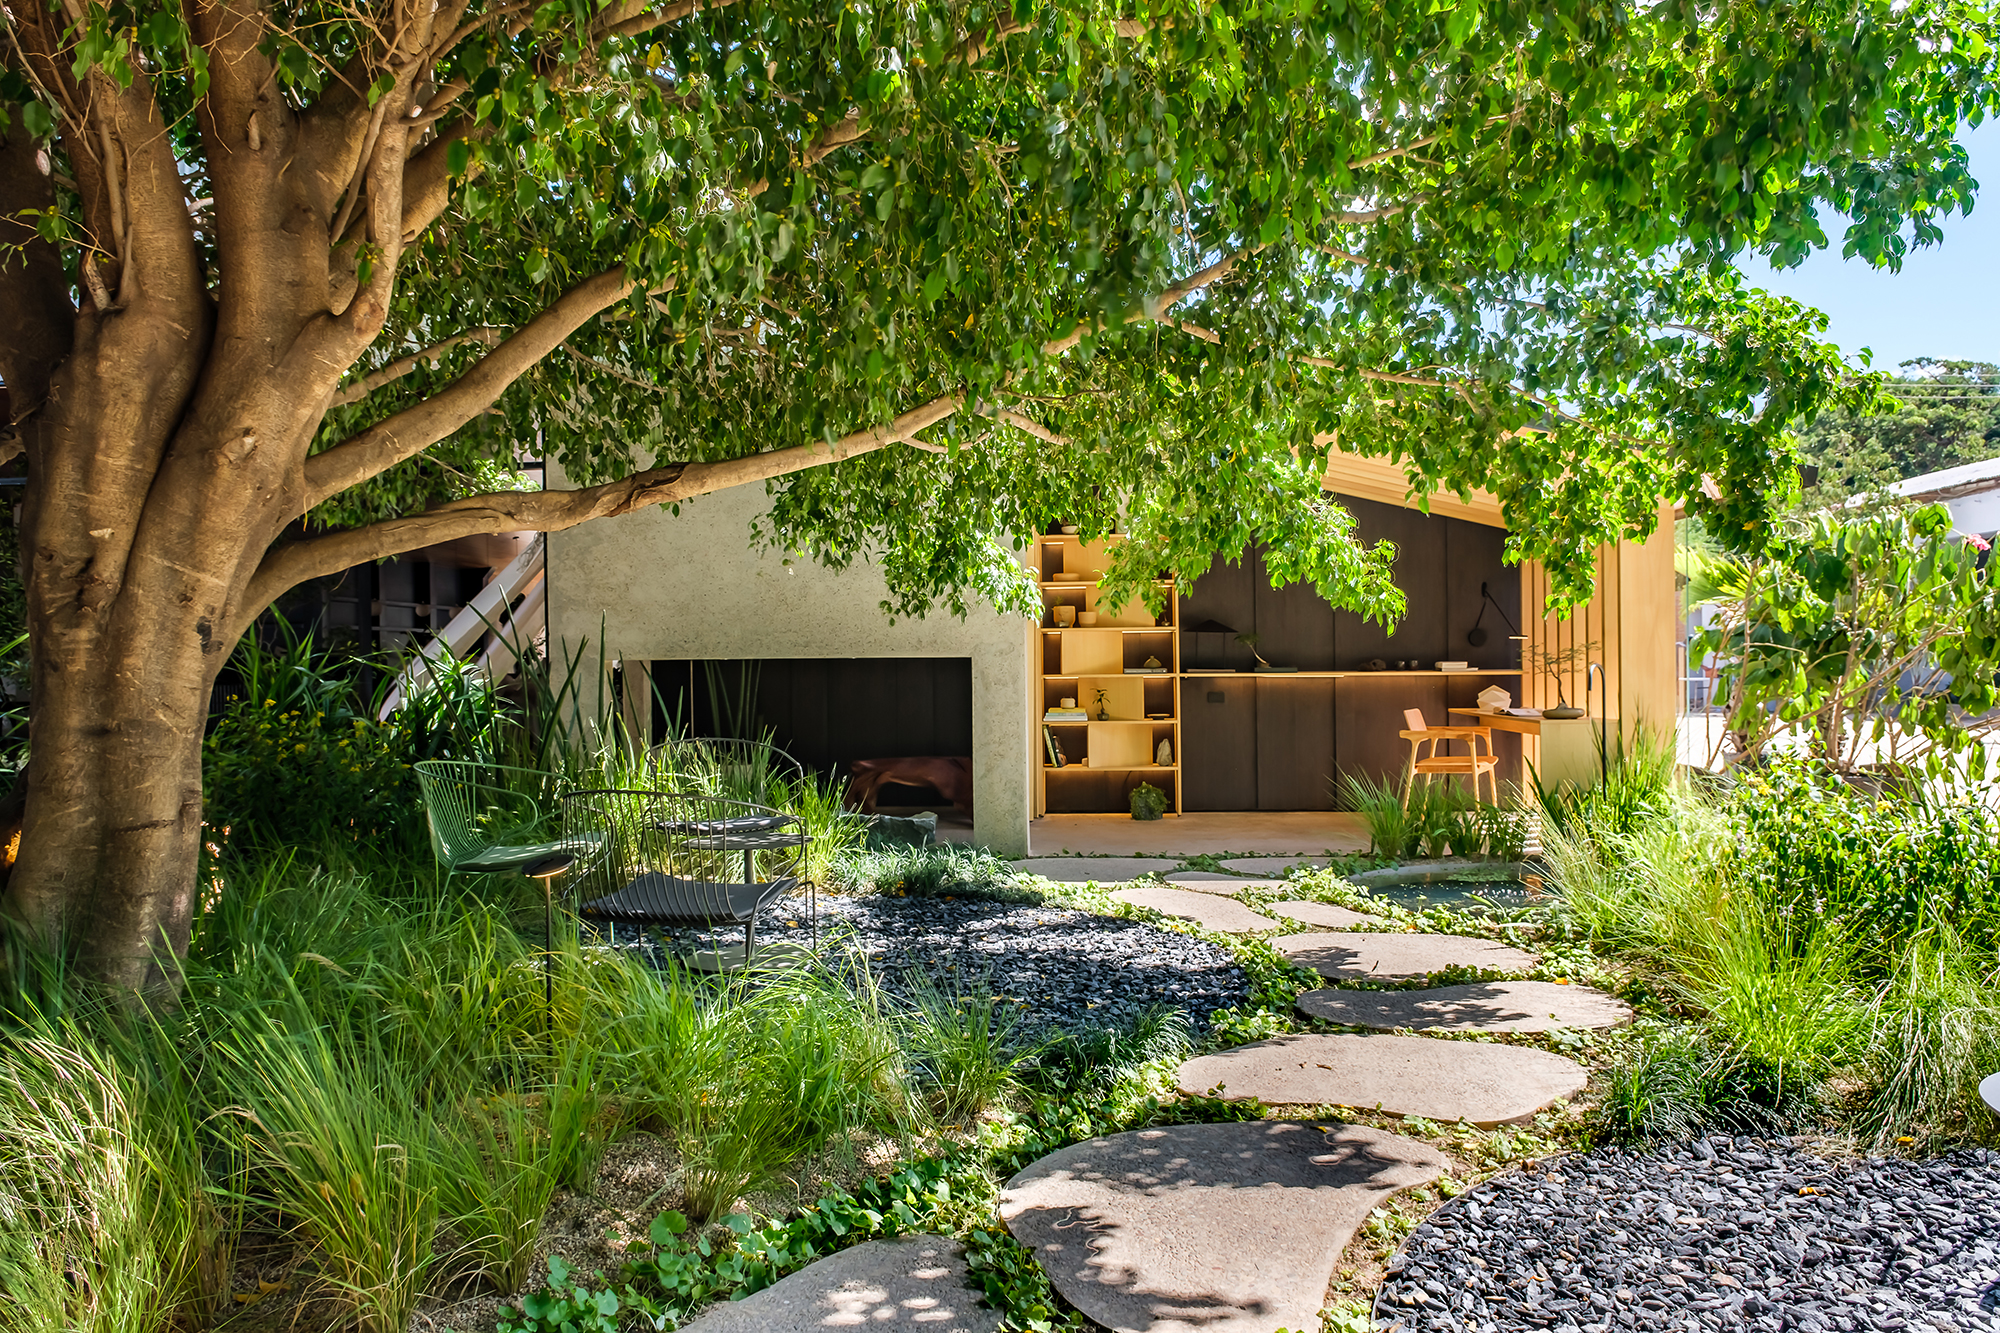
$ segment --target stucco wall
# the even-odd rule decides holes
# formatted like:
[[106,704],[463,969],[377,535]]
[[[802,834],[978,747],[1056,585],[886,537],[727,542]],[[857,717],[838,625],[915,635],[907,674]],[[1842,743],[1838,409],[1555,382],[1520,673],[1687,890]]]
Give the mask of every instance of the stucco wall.
[[762,486],[744,486],[683,504],[679,517],[655,508],[550,535],[548,566],[551,635],[567,645],[596,640],[602,624],[613,656],[621,660],[870,657],[965,657],[972,662],[975,837],[1003,855],[1026,855],[1029,819],[1031,654],[1028,621],[977,609],[962,620],[943,614],[891,622],[878,606],[885,594],[883,579],[871,565],[835,573],[803,559],[788,565],[774,552],[752,549],[748,528],[767,503]]

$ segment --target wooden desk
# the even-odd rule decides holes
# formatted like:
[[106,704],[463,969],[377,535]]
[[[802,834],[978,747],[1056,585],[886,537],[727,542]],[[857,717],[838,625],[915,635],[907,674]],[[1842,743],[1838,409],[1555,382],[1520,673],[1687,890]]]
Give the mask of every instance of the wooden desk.
[[1603,762],[1600,745],[1600,726],[1611,727],[1616,721],[1587,717],[1572,719],[1525,718],[1462,707],[1447,709],[1448,713],[1469,723],[1533,738],[1532,743],[1524,741],[1524,763],[1530,764],[1544,786],[1552,787],[1565,783],[1584,788],[1596,786],[1602,778]]

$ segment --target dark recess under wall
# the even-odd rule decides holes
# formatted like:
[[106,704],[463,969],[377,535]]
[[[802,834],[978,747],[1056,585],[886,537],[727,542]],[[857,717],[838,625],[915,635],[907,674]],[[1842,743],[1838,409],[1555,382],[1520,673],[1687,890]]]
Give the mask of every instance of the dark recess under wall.
[[[828,658],[820,659],[767,659],[756,662],[756,716],[778,745],[815,772],[845,776],[854,760],[889,756],[972,756],[972,695],[970,658]],[[716,700],[711,699],[703,661],[657,660],[651,664],[654,685],[653,734],[718,735]],[[884,792],[885,805],[943,805],[934,789],[893,787]],[[741,679],[742,661],[717,662],[726,689]]]
[[[1404,708],[1420,707],[1431,726],[1448,723],[1447,707],[1470,706],[1479,690],[1497,682],[1520,699],[1518,677],[1455,676],[1318,679],[1249,674],[1256,658],[1229,634],[1182,632],[1183,671],[1232,666],[1244,674],[1182,681],[1184,807],[1189,810],[1326,810],[1339,805],[1329,780],[1342,772],[1379,779],[1399,779],[1408,746],[1398,738]],[[1337,612],[1307,583],[1271,589],[1260,549],[1252,547],[1239,562],[1217,565],[1180,598],[1182,626],[1214,622],[1258,637],[1255,651],[1274,664],[1310,671],[1359,671],[1371,659],[1412,661],[1425,670],[1447,657],[1494,670],[1520,665],[1511,628],[1489,604],[1481,618],[1482,582],[1515,626],[1520,625],[1520,570],[1503,563],[1504,530],[1344,496],[1362,541],[1392,540],[1398,549],[1394,578],[1407,597],[1407,611],[1392,634],[1350,612]],[[1496,735],[1503,782],[1519,777],[1518,738]],[[1466,641],[1476,622],[1487,632],[1483,646]]]

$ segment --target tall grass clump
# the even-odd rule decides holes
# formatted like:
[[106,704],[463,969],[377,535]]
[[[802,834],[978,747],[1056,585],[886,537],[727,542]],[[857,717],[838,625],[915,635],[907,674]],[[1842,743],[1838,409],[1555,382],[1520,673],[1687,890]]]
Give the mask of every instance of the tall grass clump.
[[702,1217],[721,1216],[743,1195],[771,1182],[783,1167],[859,1130],[898,1134],[912,1124],[908,1079],[894,1029],[870,980],[799,968],[756,980],[712,980],[673,970],[637,977],[626,1013],[617,1023],[617,1083],[631,1121],[665,1134],[685,1159],[690,1210]]
[[926,846],[889,847],[879,851],[850,851],[840,862],[835,873],[846,884],[871,892],[910,897],[953,897],[1033,904],[1044,901],[1043,893],[1018,880],[1010,864],[985,849],[949,843],[937,843]]
[[260,1193],[297,1223],[326,1289],[365,1333],[401,1333],[414,1310],[436,1256],[431,1245],[440,1209],[433,1174],[437,1160],[432,1125],[420,1105],[415,1081],[372,1036],[328,1030],[298,1000],[274,1015],[240,1015],[217,1046],[228,1093],[246,1125]]
[[182,1315],[205,1315],[203,1245],[219,1235],[190,1117],[169,1106],[152,1107],[146,1092],[107,1047],[71,1024],[35,1024],[9,1038],[0,1057],[0,1294],[0,1329],[21,1333],[144,1333],[171,1328]]
[[904,1039],[917,1064],[934,1114],[943,1122],[957,1124],[969,1121],[1001,1102],[1017,1082],[1018,1071],[1035,1057],[1036,1044],[1023,1040],[1015,1012],[1003,1006],[983,984],[946,990],[923,976],[913,987],[914,1004],[906,1020]]
[[502,1092],[469,1098],[448,1108],[437,1127],[436,1179],[443,1211],[459,1241],[459,1252],[502,1296],[516,1293],[526,1281],[545,1215],[561,1182],[565,1163],[548,1128],[519,1093]]

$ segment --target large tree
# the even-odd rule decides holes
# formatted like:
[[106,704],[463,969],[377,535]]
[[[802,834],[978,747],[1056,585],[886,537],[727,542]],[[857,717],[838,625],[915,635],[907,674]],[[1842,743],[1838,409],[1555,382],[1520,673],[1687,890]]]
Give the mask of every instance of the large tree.
[[[186,941],[202,809],[198,741],[212,677],[257,612],[300,581],[467,533],[559,527],[744,483],[780,479],[768,537],[827,562],[880,559],[902,613],[963,604],[964,588],[1019,606],[1007,538],[1059,516],[1131,530],[1128,587],[1165,565],[1189,576],[1261,536],[1279,577],[1312,579],[1339,605],[1393,614],[1388,551],[1363,549],[1318,486],[1329,447],[1399,454],[1428,487],[1493,489],[1509,510],[1512,554],[1547,561],[1564,597],[1586,592],[1596,543],[1649,528],[1660,496],[1689,494],[1727,530],[1754,534],[1787,484],[1786,424],[1854,391],[1809,311],[1741,289],[1726,260],[1749,248],[1786,260],[1825,242],[1815,209],[1830,204],[1855,219],[1845,244],[1888,263],[1971,197],[1956,128],[1987,96],[1985,13],[1943,0],[1495,3],[1478,0],[976,0],[570,0],[0,0],[6,21],[0,195],[0,362],[30,477],[21,530],[32,642],[32,740],[25,831],[7,895],[12,912],[113,985],[148,987]],[[559,461],[574,489],[528,492],[513,471],[533,451]]]

